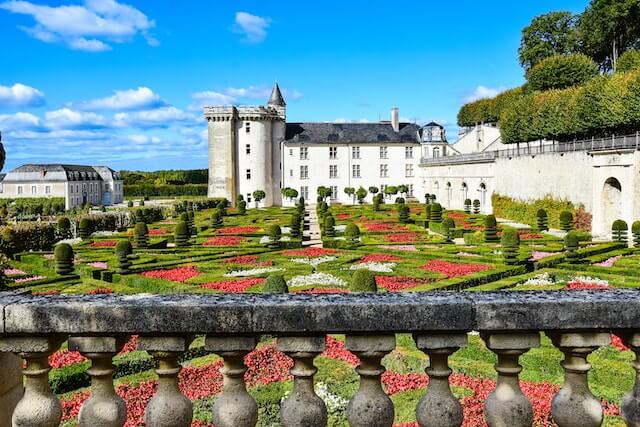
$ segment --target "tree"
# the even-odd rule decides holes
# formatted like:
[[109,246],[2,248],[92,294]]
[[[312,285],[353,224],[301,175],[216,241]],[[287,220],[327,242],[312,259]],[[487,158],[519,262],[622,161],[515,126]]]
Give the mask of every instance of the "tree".
[[290,200],[292,200],[298,197],[298,191],[292,188],[288,188],[288,186],[285,190],[284,195],[284,197]]
[[397,194],[398,194],[398,188],[395,186],[386,186],[384,190],[385,195],[389,196],[393,196]]
[[591,0],[590,4],[580,17],[578,25],[578,32],[582,51],[600,64],[601,69],[605,71],[616,70],[619,56],[626,51],[640,45],[640,2],[636,0]]
[[378,188],[374,186],[370,186],[368,189],[369,193],[375,196],[379,191],[379,189]]
[[576,29],[578,17],[567,11],[557,11],[538,16],[533,19],[529,26],[525,27],[522,32],[521,44],[519,50],[519,59],[520,63],[526,71],[544,59],[554,55],[560,55],[574,53],[577,49],[577,33]]
[[344,189],[344,193],[348,195],[353,198],[356,191],[353,187],[347,187],[345,188]]
[[256,208],[260,207],[259,206],[260,201],[261,201],[266,197],[266,193],[264,191],[260,190],[257,190],[253,192],[252,195],[254,197]]
[[359,187],[357,191],[356,192],[356,197],[358,201],[359,204],[363,204],[366,197],[368,193],[367,192],[363,187]]
[[593,60],[582,54],[573,54],[571,55],[555,55],[544,59],[531,68],[527,73],[527,77],[529,85],[532,90],[543,91],[554,89],[562,89],[583,84],[597,76],[598,76],[598,66]]
[[322,198],[322,200],[325,200],[326,198],[331,196],[331,192],[332,193],[330,188],[323,186],[321,186],[317,188],[317,193],[318,197]]
[[408,186],[403,184],[397,187],[399,193],[405,195],[405,198],[409,190]]
[[632,71],[636,69],[640,68],[640,50],[629,50],[619,57],[616,70],[617,73],[623,73]]

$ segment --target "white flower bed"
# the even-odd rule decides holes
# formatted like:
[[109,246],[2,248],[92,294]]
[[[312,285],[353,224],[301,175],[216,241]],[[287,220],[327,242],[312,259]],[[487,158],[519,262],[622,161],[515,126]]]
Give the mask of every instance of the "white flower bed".
[[284,269],[275,267],[267,267],[263,268],[258,268],[246,270],[241,270],[233,271],[224,275],[226,277],[241,277],[259,275],[276,272],[280,271],[284,271]]
[[353,264],[350,268],[350,270],[356,270],[365,269],[373,272],[386,273],[392,273],[397,264],[392,262],[368,262],[364,263]]
[[339,287],[345,287],[349,284],[346,281],[327,273],[312,273],[312,274],[301,276],[296,276],[291,279],[288,283],[289,288],[302,287],[317,285]]
[[337,225],[333,227],[336,232],[343,232],[345,231],[347,226],[345,225]]
[[72,246],[82,242],[82,239],[80,238],[73,238],[71,239],[65,239],[58,242],[58,244],[63,243],[64,243],[68,244]]
[[[261,244],[265,244],[271,242],[271,238],[268,236],[264,236],[260,239],[259,243]],[[284,242],[291,241],[291,238],[288,236],[282,236],[280,239],[280,241]]]
[[321,382],[317,382],[315,386],[315,391],[318,396],[323,400],[326,406],[329,413],[343,412],[347,408],[348,404],[348,400],[341,397],[330,392],[326,384]]
[[97,237],[108,237],[119,233],[115,231],[97,231],[93,233],[92,232],[92,236]]
[[596,278],[593,278],[589,276],[576,276],[569,280],[568,279],[568,283],[575,282],[579,282],[586,283],[603,286],[609,286],[609,284],[608,280]]
[[555,278],[548,273],[543,273],[537,275],[518,285],[519,286],[543,286],[552,285],[556,283]]
[[310,258],[293,258],[288,261],[290,261],[295,263],[306,264],[311,266],[314,267],[318,266],[320,264],[333,261],[337,259],[337,257],[333,256],[320,256],[322,257]]

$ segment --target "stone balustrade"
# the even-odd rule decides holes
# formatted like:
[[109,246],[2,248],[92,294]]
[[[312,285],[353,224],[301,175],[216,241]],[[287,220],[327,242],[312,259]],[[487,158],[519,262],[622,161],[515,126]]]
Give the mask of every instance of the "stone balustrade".
[[[213,423],[218,427],[255,426],[259,407],[244,387],[244,356],[254,349],[260,334],[277,336],[277,347],[293,359],[294,389],[280,405],[282,426],[325,426],[328,418],[325,403],[314,393],[314,358],[324,350],[326,333],[346,333],[346,347],[362,361],[356,369],[361,384],[348,405],[348,421],[351,426],[391,427],[395,408],[381,385],[382,358],[396,347],[395,333],[412,333],[417,347],[429,356],[430,363],[426,370],[431,382],[415,411],[419,426],[460,426],[463,420],[462,407],[450,390],[448,357],[467,344],[467,332],[478,331],[489,349],[497,354],[497,385],[485,402],[485,418],[490,427],[532,426],[533,418],[532,406],[519,387],[520,356],[540,344],[540,332],[546,333],[563,354],[564,384],[552,401],[552,415],[559,427],[586,427],[602,425],[604,409],[589,389],[587,355],[610,342],[610,332],[616,332],[637,355],[640,350],[640,293],[635,290],[603,291],[460,293],[426,293],[303,295],[207,295],[58,296],[0,295],[0,413],[0,426],[58,426],[61,418],[60,403],[48,386],[48,358],[64,341],[90,359],[91,395],[80,410],[80,426],[122,426],[127,415],[123,402],[114,392],[112,359],[129,335],[139,335],[139,349],[148,351],[156,360],[159,387],[146,409],[146,425],[182,427],[191,424],[192,404],[178,389],[179,358],[196,335],[205,335],[205,349],[222,357],[223,390],[213,406]],[[628,426],[640,426],[640,380],[621,402],[621,413]],[[16,386],[16,364],[11,352],[24,360],[24,395]],[[640,362],[634,361],[632,366],[640,373]],[[11,409],[19,398],[10,422]]]

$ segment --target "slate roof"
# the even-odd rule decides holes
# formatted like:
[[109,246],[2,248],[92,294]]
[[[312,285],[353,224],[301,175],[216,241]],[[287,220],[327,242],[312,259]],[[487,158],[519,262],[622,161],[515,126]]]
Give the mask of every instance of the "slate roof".
[[14,169],[7,173],[2,182],[26,182],[41,181],[46,182],[57,181],[61,182],[70,181],[102,181],[103,177],[109,179],[105,172],[107,170],[111,172],[115,179],[120,179],[118,173],[106,167],[96,167],[80,165],[50,164],[27,164]]
[[268,105],[286,106],[283,96],[277,83],[275,83],[270,97],[268,101]]
[[400,132],[395,132],[390,123],[287,123],[285,142],[308,143],[384,143],[402,142],[403,143],[411,142],[418,143],[418,132],[420,127],[414,124],[408,123],[400,123]]

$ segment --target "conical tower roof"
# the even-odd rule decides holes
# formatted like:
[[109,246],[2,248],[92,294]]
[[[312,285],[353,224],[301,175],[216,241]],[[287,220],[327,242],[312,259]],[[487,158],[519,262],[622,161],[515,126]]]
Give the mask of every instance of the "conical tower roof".
[[286,103],[281,92],[279,87],[277,83],[275,83],[270,97],[268,103],[268,105],[278,106],[282,106],[282,107],[286,106]]

